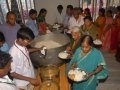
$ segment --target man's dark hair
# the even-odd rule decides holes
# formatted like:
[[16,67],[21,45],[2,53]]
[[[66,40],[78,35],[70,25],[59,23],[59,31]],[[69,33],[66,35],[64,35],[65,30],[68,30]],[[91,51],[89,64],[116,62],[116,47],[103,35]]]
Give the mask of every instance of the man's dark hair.
[[30,28],[26,27],[23,27],[19,29],[17,33],[17,39],[20,38],[24,40],[26,39],[29,40],[33,40],[35,36],[34,35],[34,34]]
[[67,8],[71,8],[69,9],[73,10],[73,6],[71,5],[67,5]]
[[82,12],[83,12],[83,9],[80,7],[77,8]]
[[0,42],[5,42],[5,38],[3,33],[1,31],[0,33]]
[[7,64],[7,63],[11,61],[12,57],[11,58],[10,54],[6,53],[7,52],[0,51],[0,69],[3,69]]
[[37,14],[37,11],[33,9],[32,8],[29,12],[29,16],[35,14]]
[[58,5],[57,8],[58,9],[59,9],[63,10],[63,6],[62,5]]

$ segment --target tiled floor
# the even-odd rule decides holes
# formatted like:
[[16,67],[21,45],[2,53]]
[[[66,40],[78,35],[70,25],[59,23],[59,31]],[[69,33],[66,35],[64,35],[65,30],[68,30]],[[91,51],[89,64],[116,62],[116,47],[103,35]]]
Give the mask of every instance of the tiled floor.
[[97,86],[97,90],[120,90],[120,63],[118,63],[115,59],[114,54],[106,52],[103,52],[103,54],[105,58],[109,71],[109,75],[108,79],[104,82],[103,83],[99,83],[98,88]]

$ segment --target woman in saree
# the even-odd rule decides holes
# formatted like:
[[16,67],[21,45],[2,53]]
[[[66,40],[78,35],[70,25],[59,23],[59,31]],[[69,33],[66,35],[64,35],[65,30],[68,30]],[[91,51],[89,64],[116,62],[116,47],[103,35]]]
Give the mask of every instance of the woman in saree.
[[75,26],[70,30],[72,30],[71,33],[72,37],[69,45],[67,46],[66,51],[71,53],[72,55],[74,53],[76,49],[80,46],[80,42],[81,34],[79,27]]
[[101,36],[103,32],[103,30],[105,23],[106,19],[105,16],[105,9],[104,8],[100,8],[99,11],[99,15],[96,20],[95,23],[95,24],[97,27],[97,33],[98,39],[101,39]]
[[47,10],[43,8],[42,8],[39,13],[38,17],[37,18],[38,27],[40,34],[46,34],[46,30],[47,24],[45,20],[45,17],[47,13]]
[[93,24],[91,16],[86,16],[84,19],[84,23],[80,28],[80,32],[81,30],[82,35],[88,35],[92,36],[92,37],[95,41],[97,34],[96,26]]
[[112,32],[111,37],[111,42],[110,51],[114,53],[116,53],[118,46],[120,42],[120,7],[119,5],[116,9],[117,12],[116,13],[115,19],[113,21],[113,25],[111,27],[111,34]]
[[111,38],[111,28],[110,28],[113,22],[113,20],[112,11],[110,10],[109,9],[106,13],[106,20],[105,25],[103,31],[102,38],[101,36],[102,42],[102,49],[106,51],[109,51],[110,50]]
[[87,35],[86,35],[82,37],[81,40],[81,44],[79,48],[78,48],[73,56],[71,61],[68,64],[66,68],[66,70],[67,74],[69,70],[74,67],[78,68],[82,68],[81,69],[86,71],[88,74],[88,75],[87,79],[81,82],[73,82],[72,87],[71,86],[72,90],[96,90],[96,89],[99,79],[105,79],[107,77],[108,73],[106,66],[106,64],[104,60],[104,58],[101,52],[97,49],[93,47],[93,40],[91,36]]

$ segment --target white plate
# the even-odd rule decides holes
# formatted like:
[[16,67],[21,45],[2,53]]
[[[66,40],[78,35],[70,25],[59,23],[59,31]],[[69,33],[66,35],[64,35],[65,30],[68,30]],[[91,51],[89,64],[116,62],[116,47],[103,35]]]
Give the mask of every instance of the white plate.
[[102,41],[98,39],[97,39],[92,42],[96,45],[102,45]]
[[52,25],[54,26],[52,27],[56,29],[60,27],[60,25],[59,24],[54,24],[56,25]]
[[85,80],[87,78],[88,74],[83,70],[79,68],[76,68],[69,70],[68,74],[68,78],[72,80],[73,81],[79,82]]
[[59,58],[63,59],[67,59],[68,55],[68,53],[64,51],[62,53],[61,51],[58,55]]

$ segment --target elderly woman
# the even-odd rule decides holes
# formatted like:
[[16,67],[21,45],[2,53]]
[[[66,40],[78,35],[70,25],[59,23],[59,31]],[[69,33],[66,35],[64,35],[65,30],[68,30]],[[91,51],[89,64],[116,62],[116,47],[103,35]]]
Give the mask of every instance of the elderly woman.
[[88,74],[88,76],[86,80],[81,82],[73,82],[72,86],[72,90],[96,90],[96,87],[99,79],[104,79],[106,78],[108,73],[106,67],[106,66],[102,53],[98,50],[93,47],[93,40],[91,36],[87,35],[83,36],[81,39],[80,46],[76,51],[72,58],[72,59],[68,64],[66,68],[67,73],[68,72],[70,68],[76,67],[77,68],[81,68],[81,69],[86,71]]
[[80,43],[80,39],[81,35],[79,27],[75,26],[72,28],[72,33],[71,31],[72,38],[69,46],[66,48],[67,52],[72,52],[73,54],[78,47],[79,47]]

